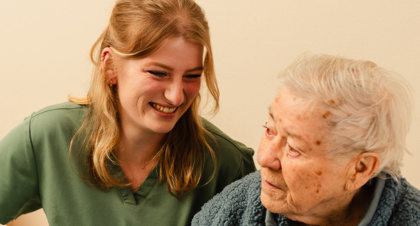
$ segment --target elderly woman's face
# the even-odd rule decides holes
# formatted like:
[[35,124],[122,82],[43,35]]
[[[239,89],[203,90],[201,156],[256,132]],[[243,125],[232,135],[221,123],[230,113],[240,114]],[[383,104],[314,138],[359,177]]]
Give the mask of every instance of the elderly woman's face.
[[345,189],[346,169],[350,159],[334,157],[327,153],[330,148],[329,134],[323,118],[328,116],[329,112],[324,111],[318,107],[308,105],[303,99],[293,95],[284,87],[279,93],[270,108],[270,116],[266,125],[267,129],[262,138],[258,153],[258,162],[261,166],[262,187],[261,196],[262,204],[272,212],[281,213],[290,219],[299,220],[308,216],[321,216],[337,209],[339,205],[349,199],[349,194]]

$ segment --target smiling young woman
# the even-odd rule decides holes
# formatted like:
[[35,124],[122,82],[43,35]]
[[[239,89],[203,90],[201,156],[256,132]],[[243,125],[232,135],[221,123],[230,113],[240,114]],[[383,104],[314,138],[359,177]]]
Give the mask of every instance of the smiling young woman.
[[208,24],[200,7],[192,0],[119,0],[114,7],[109,25],[91,49],[91,57],[95,67],[90,88],[85,98],[70,97],[70,102],[51,106],[34,113],[7,135],[0,143],[0,223],[6,223],[26,213],[43,208],[50,225],[188,225],[201,206],[230,183],[255,170],[252,157],[253,150],[232,139],[198,114],[201,87],[204,82],[215,102],[214,111],[218,110],[219,92],[214,71]]

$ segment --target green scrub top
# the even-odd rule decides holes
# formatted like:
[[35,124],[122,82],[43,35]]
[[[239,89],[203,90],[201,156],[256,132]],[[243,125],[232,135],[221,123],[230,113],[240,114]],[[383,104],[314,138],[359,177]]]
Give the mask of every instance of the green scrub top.
[[[212,134],[213,138],[207,140],[217,155],[216,173],[210,182],[206,184],[211,175],[213,167],[208,159],[200,187],[191,192],[175,197],[168,192],[166,182],[159,183],[157,166],[153,169],[136,193],[132,193],[130,187],[114,188],[105,191],[95,188],[80,177],[77,162],[78,151],[72,151],[69,161],[69,150],[70,142],[75,132],[79,129],[87,111],[87,107],[72,103],[64,103],[48,107],[32,114],[0,141],[0,223],[5,224],[23,214],[43,208],[50,226],[57,225],[157,225],[189,225],[194,214],[200,210],[201,206],[230,183],[256,170],[252,157],[254,151],[243,144],[232,139],[204,118],[203,123],[208,131]],[[120,167],[116,166],[117,172],[122,173]],[[79,150],[80,146],[72,150]]]

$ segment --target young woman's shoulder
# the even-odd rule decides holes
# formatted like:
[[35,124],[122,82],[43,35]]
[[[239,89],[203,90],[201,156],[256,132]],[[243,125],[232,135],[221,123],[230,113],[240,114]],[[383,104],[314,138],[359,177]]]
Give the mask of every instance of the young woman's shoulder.
[[253,158],[254,150],[242,143],[232,138],[218,128],[207,120],[202,118],[203,124],[206,129],[210,134],[207,140],[209,144],[215,153],[217,160],[217,169],[215,173],[214,178],[218,181],[216,190],[219,192],[227,185],[235,181],[256,170]]
[[81,114],[85,114],[87,110],[87,106],[85,105],[80,105],[75,103],[69,102],[63,102],[65,103],[61,103],[49,106],[41,109],[35,112],[30,116],[32,119],[57,118],[59,119],[63,117],[76,117],[80,115]]
[[86,111],[86,107],[72,103],[63,103],[44,108],[31,114],[4,137],[0,142],[0,178],[2,178],[0,185],[0,223],[6,223],[22,214],[33,211],[41,207],[39,178],[42,177],[44,182],[50,179],[51,172],[55,173],[70,171],[65,165],[68,164],[70,140],[83,122]]
[[87,106],[77,104],[68,102],[52,105],[44,108],[33,113],[24,120],[29,120],[31,131],[36,132],[45,132],[56,129],[61,129],[65,128],[69,129],[71,128],[73,133],[79,128],[85,117],[87,110]]
[[234,150],[234,153],[237,152],[237,154],[248,156],[252,156],[254,154],[254,150],[252,148],[248,147],[244,144],[243,143],[232,138],[206,119],[202,118],[202,121],[205,128],[211,135],[212,136],[209,140],[209,141],[212,146],[212,148],[220,149],[222,148],[226,148],[230,150]]
[[24,150],[23,146],[27,147],[35,152],[43,147],[47,148],[49,150],[54,148],[52,147],[60,147],[60,149],[65,149],[67,154],[70,141],[83,122],[87,110],[86,106],[76,104],[67,102],[46,107],[33,113],[25,119],[5,136],[1,143],[2,148],[17,153]]

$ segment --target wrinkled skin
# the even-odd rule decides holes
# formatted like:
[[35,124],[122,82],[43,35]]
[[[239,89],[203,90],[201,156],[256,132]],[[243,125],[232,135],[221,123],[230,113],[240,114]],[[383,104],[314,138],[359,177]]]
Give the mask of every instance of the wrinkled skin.
[[284,87],[278,94],[270,109],[270,115],[258,152],[258,162],[261,166],[262,187],[261,196],[262,203],[270,212],[280,213],[291,219],[303,222],[329,224],[336,218],[341,218],[345,215],[348,207],[355,193],[346,189],[346,183],[349,178],[347,171],[353,158],[349,157],[343,158],[331,155],[328,151],[331,147],[330,135],[323,119],[329,116],[329,113],[323,110],[317,105],[310,105],[303,99],[293,95]]

